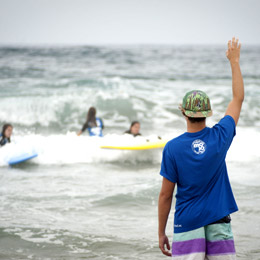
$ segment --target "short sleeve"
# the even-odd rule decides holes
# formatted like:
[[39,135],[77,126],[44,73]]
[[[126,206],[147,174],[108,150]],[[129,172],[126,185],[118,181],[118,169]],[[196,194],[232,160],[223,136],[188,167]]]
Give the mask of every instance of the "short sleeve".
[[161,166],[160,175],[164,177],[170,181],[174,183],[178,182],[177,181],[177,177],[176,164],[174,159],[171,155],[169,150],[169,146],[168,143],[167,143],[163,151],[163,154]]
[[234,119],[229,115],[227,115],[219,121],[219,123],[214,126],[214,128],[218,133],[218,135],[221,140],[218,140],[222,143],[224,143],[224,147],[228,150],[231,144],[233,139],[236,134],[236,127]]

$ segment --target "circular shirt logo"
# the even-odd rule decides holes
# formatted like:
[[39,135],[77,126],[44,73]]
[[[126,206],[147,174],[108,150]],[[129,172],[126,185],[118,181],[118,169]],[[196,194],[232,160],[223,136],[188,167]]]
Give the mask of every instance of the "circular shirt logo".
[[198,154],[202,154],[204,153],[206,149],[206,145],[205,142],[201,141],[203,140],[198,139],[194,141],[193,140],[191,147],[194,153]]

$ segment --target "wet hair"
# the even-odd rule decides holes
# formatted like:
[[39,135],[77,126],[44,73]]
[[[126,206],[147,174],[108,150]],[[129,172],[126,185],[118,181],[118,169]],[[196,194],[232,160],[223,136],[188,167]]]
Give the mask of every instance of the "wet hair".
[[95,107],[90,107],[88,111],[87,118],[87,122],[86,120],[87,125],[91,125],[93,128],[93,126],[97,126],[96,121],[96,111]]
[[2,129],[2,133],[0,134],[2,134],[2,138],[0,139],[5,139],[5,138],[9,141],[7,142],[11,142],[10,138],[8,138],[5,136],[5,132],[8,127],[14,128],[13,127],[11,124],[4,124]]
[[135,124],[139,124],[140,126],[140,122],[138,121],[132,121],[130,128],[131,131],[131,129]]
[[188,117],[183,111],[183,115],[188,118],[188,119],[191,123],[195,123],[204,122],[206,119],[206,117]]

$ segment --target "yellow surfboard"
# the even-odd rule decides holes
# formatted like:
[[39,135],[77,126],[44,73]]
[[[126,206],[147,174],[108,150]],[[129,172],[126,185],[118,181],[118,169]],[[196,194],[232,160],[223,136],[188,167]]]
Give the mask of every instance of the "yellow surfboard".
[[167,142],[166,140],[159,140],[157,141],[147,141],[143,143],[139,144],[129,145],[114,145],[116,146],[110,145],[102,145],[101,148],[106,149],[124,150],[146,150],[155,149],[164,148]]

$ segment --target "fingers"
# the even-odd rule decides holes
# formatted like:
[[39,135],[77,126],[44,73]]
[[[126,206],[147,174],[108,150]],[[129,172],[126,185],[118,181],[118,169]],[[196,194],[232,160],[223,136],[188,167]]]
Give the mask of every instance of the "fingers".
[[238,43],[239,39],[236,39],[235,44],[236,49],[238,47]]
[[[167,256],[172,256],[171,252],[169,251],[167,251],[171,249],[170,248],[170,245],[168,240],[167,238],[162,242],[160,242],[159,247],[163,254]],[[165,244],[167,248],[168,250],[167,250],[165,248]]]
[[232,40],[232,47],[231,45],[232,49],[235,47],[235,37],[233,37]]
[[226,56],[228,57],[228,49],[226,52]]
[[235,49],[236,48],[240,49],[241,45],[242,44],[238,44],[239,40],[237,37],[237,39],[234,37],[233,37],[231,42],[229,39],[228,44],[228,49],[230,50],[231,49]]
[[233,63],[239,63],[240,53],[241,44],[239,43],[239,39],[234,37],[233,37],[231,41],[229,39],[228,44],[228,50],[226,51],[226,55],[230,62]]
[[231,41],[229,39],[228,44],[228,49],[231,49]]
[[159,247],[163,254],[169,256],[171,256],[171,253],[169,251],[165,250],[164,244],[160,244]]
[[168,251],[163,248],[164,249],[160,248],[163,254],[167,256],[172,256],[172,254]]
[[165,255],[171,257],[173,255],[169,252],[167,250],[165,254],[164,252]]
[[166,246],[169,251],[170,249],[170,245],[168,240],[167,239]]

